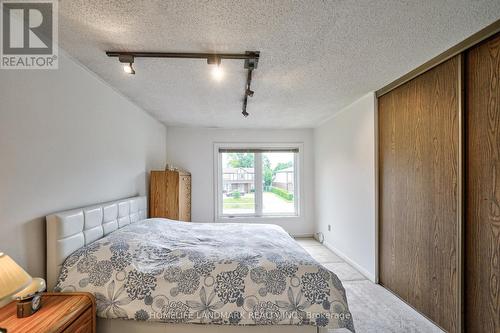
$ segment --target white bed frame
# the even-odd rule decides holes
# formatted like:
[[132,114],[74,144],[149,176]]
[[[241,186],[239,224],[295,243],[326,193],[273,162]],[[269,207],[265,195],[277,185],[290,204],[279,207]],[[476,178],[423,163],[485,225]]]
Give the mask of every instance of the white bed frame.
[[[47,223],[47,285],[49,291],[53,290],[56,283],[63,263],[70,254],[82,247],[95,241],[124,226],[147,218],[147,197],[139,196],[56,213],[46,217]],[[327,332],[326,329],[307,326],[278,325],[274,326],[240,326],[220,325],[172,324],[156,322],[97,318],[97,332],[133,333],[137,332],[160,333],[192,333],[196,332],[211,333],[302,333]],[[333,332],[349,332],[348,330],[342,329]]]
[[67,257],[75,251],[82,247],[91,243],[124,226],[147,218],[147,197],[142,196],[120,200],[56,213],[46,217],[47,223],[47,286],[48,290],[52,290],[56,284],[62,265]]

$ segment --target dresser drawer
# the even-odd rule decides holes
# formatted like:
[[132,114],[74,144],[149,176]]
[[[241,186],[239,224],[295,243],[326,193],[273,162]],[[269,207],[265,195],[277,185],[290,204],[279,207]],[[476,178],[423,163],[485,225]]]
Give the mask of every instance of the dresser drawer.
[[62,332],[67,333],[92,333],[93,331],[93,325],[92,310],[90,307],[67,328]]

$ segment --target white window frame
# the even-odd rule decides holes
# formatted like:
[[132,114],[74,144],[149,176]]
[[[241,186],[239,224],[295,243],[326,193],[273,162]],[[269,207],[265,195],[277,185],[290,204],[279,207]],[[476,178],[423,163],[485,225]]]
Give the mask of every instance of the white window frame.
[[[302,185],[303,177],[302,170],[304,151],[304,143],[236,143],[216,142],[214,145],[214,185],[215,221],[221,222],[236,221],[244,222],[246,220],[250,221],[283,218],[289,220],[293,220],[302,217],[303,198],[302,191],[303,187]],[[294,196],[295,214],[286,213],[278,214],[263,214],[262,209],[262,189],[257,185],[262,183],[262,154],[256,154],[254,162],[255,178],[255,214],[247,214],[223,215],[223,191],[222,156],[219,152],[220,148],[227,149],[267,149],[271,150],[288,149],[298,149],[298,153],[295,154],[294,163]]]

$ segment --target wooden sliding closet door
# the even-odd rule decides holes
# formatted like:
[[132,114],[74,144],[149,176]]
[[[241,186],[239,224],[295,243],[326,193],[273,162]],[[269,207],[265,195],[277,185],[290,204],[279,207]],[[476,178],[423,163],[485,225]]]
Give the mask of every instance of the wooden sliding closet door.
[[497,37],[469,50],[467,56],[467,119],[467,150],[466,154],[467,178],[467,199],[466,204],[467,214],[465,230],[465,325],[468,332],[500,332],[500,36]]
[[379,222],[379,271],[380,283],[392,291],[434,322],[449,332],[458,332],[460,280],[458,275],[459,247],[458,235],[459,229],[459,135],[461,58],[457,56],[380,97],[379,102],[379,199],[380,203]]

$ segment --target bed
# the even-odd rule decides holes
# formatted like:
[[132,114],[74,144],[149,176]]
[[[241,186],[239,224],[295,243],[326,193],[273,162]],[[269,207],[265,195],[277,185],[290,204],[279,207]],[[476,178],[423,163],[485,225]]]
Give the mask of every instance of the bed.
[[283,332],[316,332],[329,330],[335,332],[355,332],[343,285],[337,276],[320,265],[311,257],[280,227],[273,225],[230,223],[187,223],[163,219],[147,219],[147,197],[136,197],[57,213],[47,216],[47,287],[56,291],[88,291],[96,296],[99,332],[133,332],[146,329],[150,332]]

